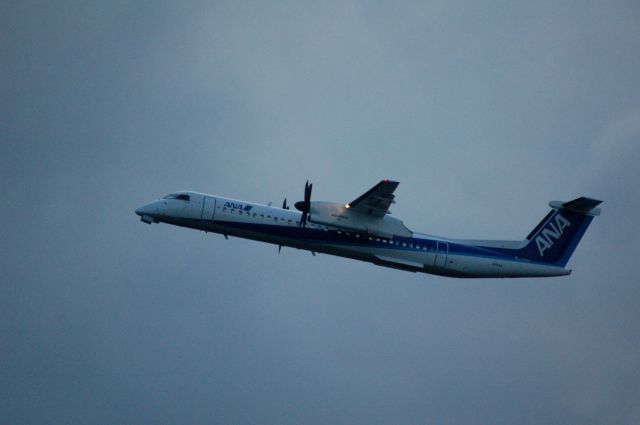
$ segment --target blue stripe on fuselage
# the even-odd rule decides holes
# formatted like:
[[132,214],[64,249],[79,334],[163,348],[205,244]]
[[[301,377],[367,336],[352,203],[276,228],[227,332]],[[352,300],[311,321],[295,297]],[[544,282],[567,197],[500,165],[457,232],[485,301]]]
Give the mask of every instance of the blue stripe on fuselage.
[[[266,236],[288,239],[293,241],[321,244],[327,244],[390,249],[400,251],[435,254],[438,242],[448,244],[448,255],[489,258],[531,264],[544,264],[522,258],[515,257],[519,250],[504,248],[490,248],[481,246],[464,244],[443,239],[439,239],[394,237],[390,239],[340,229],[331,228],[327,230],[304,227],[256,223],[249,223],[213,220],[210,225],[223,227],[230,230],[234,229],[262,234]],[[197,229],[224,233],[217,230],[213,230],[198,219],[174,219],[165,220],[170,223]],[[422,250],[425,245],[428,250]],[[359,233],[360,237],[354,236]],[[420,248],[416,249],[417,244]]]

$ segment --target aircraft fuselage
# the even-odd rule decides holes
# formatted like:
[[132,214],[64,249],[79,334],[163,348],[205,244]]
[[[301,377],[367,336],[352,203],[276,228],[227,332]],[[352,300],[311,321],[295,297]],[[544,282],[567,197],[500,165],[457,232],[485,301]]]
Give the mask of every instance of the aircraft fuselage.
[[[446,276],[469,278],[539,277],[568,275],[571,271],[562,265],[539,262],[522,255],[534,241],[471,241],[450,239],[407,231],[401,235],[350,229],[314,222],[314,214],[310,214],[305,226],[301,227],[302,212],[195,192],[179,192],[168,197],[154,201],[135,211],[147,223],[160,222],[188,228],[269,243],[277,245],[350,258],[373,263],[377,265],[410,271]],[[552,244],[556,241],[544,239]]]

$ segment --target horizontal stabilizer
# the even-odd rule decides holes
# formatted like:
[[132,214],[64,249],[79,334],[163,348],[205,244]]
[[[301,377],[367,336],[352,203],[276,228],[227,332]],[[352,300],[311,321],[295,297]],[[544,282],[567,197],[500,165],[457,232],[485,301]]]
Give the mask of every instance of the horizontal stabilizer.
[[567,202],[553,201],[548,204],[555,209],[561,209],[568,210],[588,215],[595,216],[600,216],[600,209],[595,207],[602,203],[602,201],[586,197],[581,197]]

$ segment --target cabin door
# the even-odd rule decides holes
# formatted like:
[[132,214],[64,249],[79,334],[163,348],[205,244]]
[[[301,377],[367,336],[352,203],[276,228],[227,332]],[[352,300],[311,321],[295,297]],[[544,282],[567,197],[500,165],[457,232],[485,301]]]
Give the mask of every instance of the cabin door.
[[201,219],[204,221],[213,221],[214,214],[215,210],[215,198],[206,196],[204,198],[202,214]]
[[436,256],[435,258],[434,265],[440,267],[446,267],[446,264],[448,253],[449,244],[444,242],[437,242]]

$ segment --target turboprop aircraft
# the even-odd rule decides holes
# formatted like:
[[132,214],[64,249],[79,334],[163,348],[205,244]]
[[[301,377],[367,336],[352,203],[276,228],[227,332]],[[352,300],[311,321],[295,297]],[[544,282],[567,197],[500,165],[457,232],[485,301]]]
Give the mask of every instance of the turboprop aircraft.
[[412,232],[398,219],[390,216],[389,207],[394,202],[394,192],[399,183],[391,180],[383,180],[348,204],[331,202],[311,201],[312,184],[305,183],[304,200],[294,203],[296,211],[290,210],[285,197],[282,208],[190,191],[176,192],[136,209],[135,213],[146,223],[165,223],[215,233],[260,241],[283,246],[340,256],[402,270],[454,277],[471,278],[543,277],[568,275],[572,270],[564,268],[594,216],[600,215],[599,200],[583,197],[567,202],[553,201],[549,203],[551,210],[524,240],[515,241],[493,240],[467,240],[453,239]]

